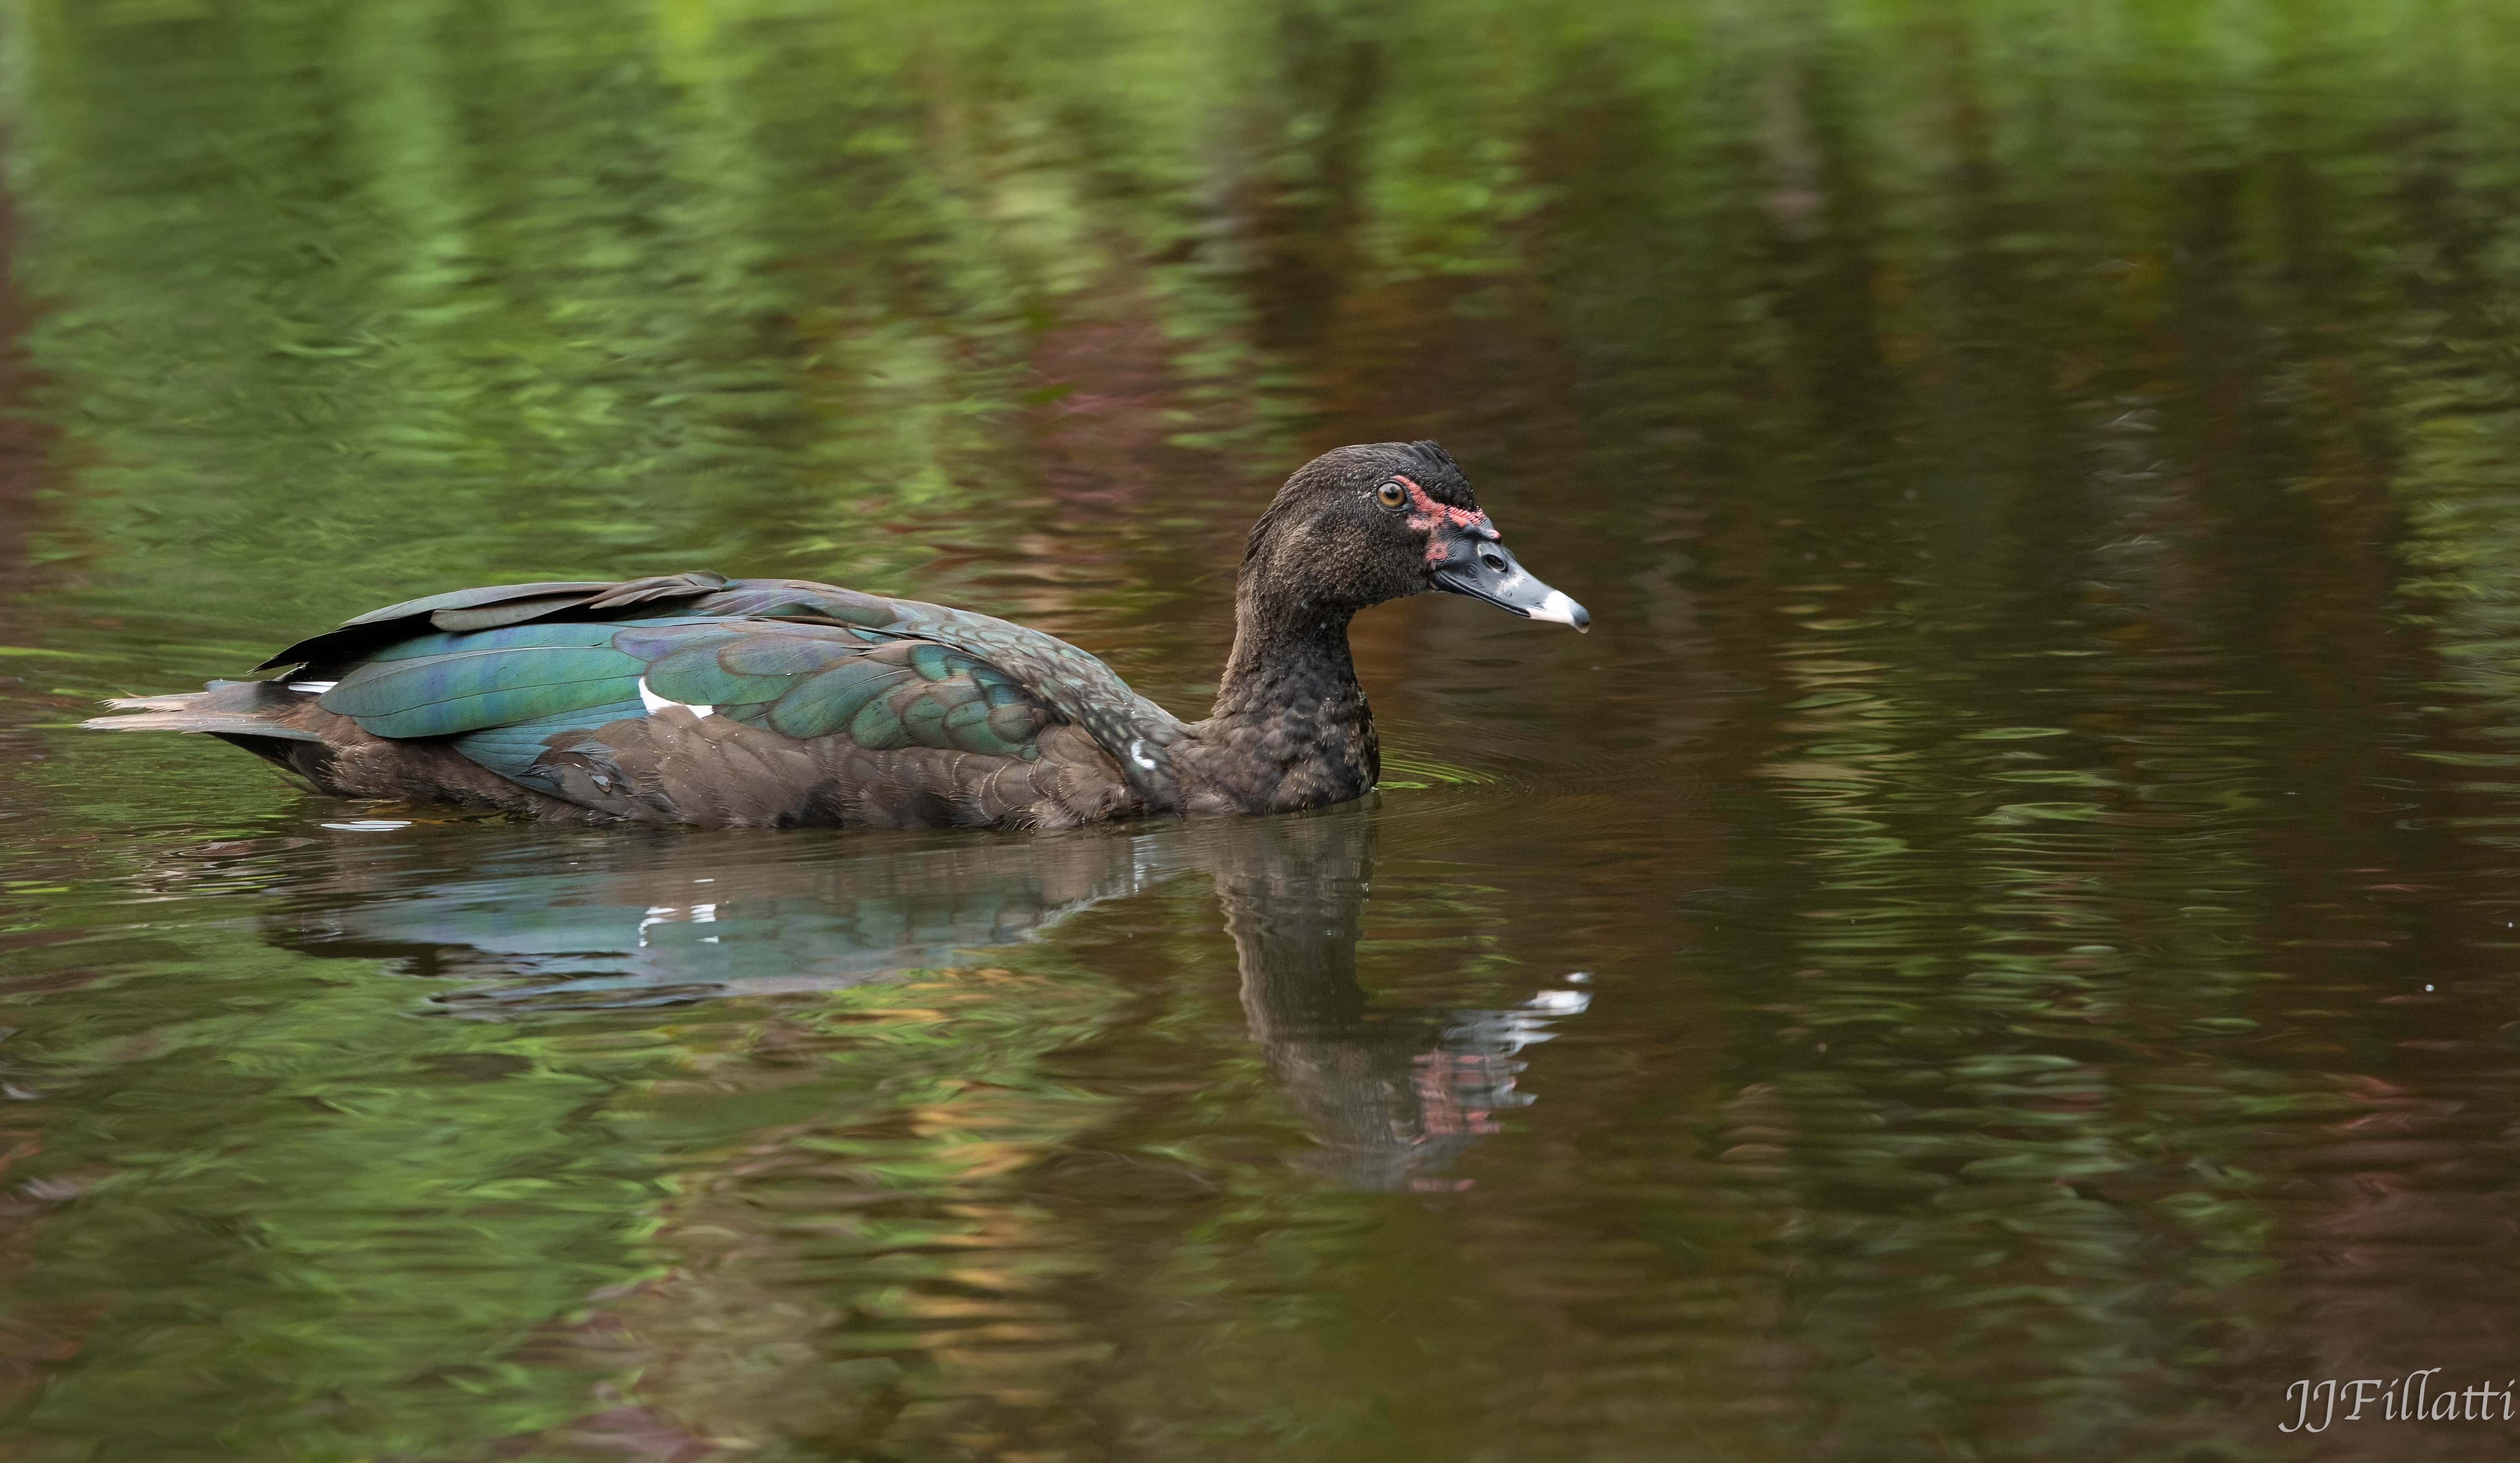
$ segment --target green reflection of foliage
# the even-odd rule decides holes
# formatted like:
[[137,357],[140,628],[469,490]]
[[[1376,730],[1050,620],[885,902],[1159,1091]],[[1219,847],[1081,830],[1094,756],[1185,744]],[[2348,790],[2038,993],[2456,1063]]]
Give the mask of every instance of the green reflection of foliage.
[[[78,1188],[76,1224],[62,1225],[18,1292],[30,1319],[68,1325],[94,1362],[67,1367],[15,1426],[57,1446],[83,1438],[170,1458],[255,1452],[310,1458],[429,1448],[557,1422],[580,1412],[595,1374],[518,1371],[499,1363],[499,1342],[580,1306],[586,1294],[634,1268],[655,1197],[646,1166],[605,1135],[602,1095],[623,1073],[558,1045],[469,1023],[410,1023],[408,986],[283,959],[242,932],[195,939],[184,959],[154,958],[148,978],[115,982],[120,1017],[40,1033],[14,1066],[18,1077],[75,1110],[53,1123],[43,1169],[53,1183]],[[87,1313],[107,1273],[127,1279],[105,1314]],[[156,1114],[143,1132],[128,1131],[116,1113]]]
[[[1092,1122],[1103,1104],[1041,1074],[1042,1055],[1078,1039],[1107,1014],[1111,987],[1085,976],[1056,982],[983,969],[785,1001],[729,1000],[662,1025],[650,1013],[552,1021],[417,1019],[422,988],[372,961],[285,954],[243,932],[195,939],[182,959],[135,948],[88,952],[148,973],[113,982],[116,1015],[21,1036],[10,1074],[62,1107],[51,1114],[38,1192],[78,1207],[15,1288],[29,1334],[60,1325],[84,1354],[17,1414],[20,1436],[65,1449],[93,1439],[158,1457],[444,1455],[518,1437],[559,1441],[607,1387],[644,1376],[641,1393],[679,1426],[761,1440],[881,1426],[919,1385],[918,1341],[955,1318],[950,1298],[979,1262],[1010,1292],[1049,1286],[1079,1263],[1058,1245],[1022,1243],[1029,1217],[1012,1171]],[[895,1255],[858,1289],[782,1285],[801,1242],[804,1254]],[[157,1115],[135,1134],[120,1114]]]
[[[325,568],[324,583],[279,574],[307,597],[489,575],[768,558],[881,574],[904,561],[867,540],[867,526],[937,500],[964,501],[993,463],[990,427],[1019,403],[1026,335],[1047,307],[1117,269],[1109,245],[1161,225],[1130,197],[1183,183],[1181,93],[1148,83],[1198,37],[1138,36],[1031,7],[868,11],[844,23],[788,7],[470,7],[249,5],[222,23],[115,24],[111,8],[35,5],[21,17],[17,125],[23,174],[40,179],[45,245],[31,251],[33,289],[71,301],[47,321],[41,351],[98,430],[81,530],[124,571],[177,597],[233,587],[238,559]],[[1189,318],[1217,309],[1191,284],[1173,287]],[[1136,85],[1091,58],[1136,59]],[[286,581],[258,592],[271,608],[294,607]]]

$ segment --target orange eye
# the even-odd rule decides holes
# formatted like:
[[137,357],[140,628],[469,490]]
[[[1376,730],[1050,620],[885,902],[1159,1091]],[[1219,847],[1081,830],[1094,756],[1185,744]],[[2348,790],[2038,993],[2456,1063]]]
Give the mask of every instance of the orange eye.
[[1397,510],[1405,506],[1407,499],[1403,487],[1395,481],[1386,481],[1381,483],[1376,492],[1377,500],[1387,509]]

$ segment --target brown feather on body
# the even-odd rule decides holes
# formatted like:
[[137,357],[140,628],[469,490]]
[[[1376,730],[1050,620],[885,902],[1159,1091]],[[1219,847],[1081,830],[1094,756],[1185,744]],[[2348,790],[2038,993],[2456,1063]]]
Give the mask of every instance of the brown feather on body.
[[501,807],[555,822],[621,820],[716,828],[829,826],[1069,827],[1134,812],[1134,800],[1114,760],[1072,726],[1046,729],[1040,758],[1034,761],[918,747],[874,752],[834,738],[803,743],[722,716],[699,717],[686,708],[669,708],[655,714],[608,723],[593,734],[608,750],[600,759],[578,751],[547,754],[542,765],[558,769],[565,799],[545,796],[493,775],[442,746],[387,741],[318,709],[311,714],[342,725],[325,728],[330,758],[302,768],[319,787],[343,796],[410,800],[439,800]]

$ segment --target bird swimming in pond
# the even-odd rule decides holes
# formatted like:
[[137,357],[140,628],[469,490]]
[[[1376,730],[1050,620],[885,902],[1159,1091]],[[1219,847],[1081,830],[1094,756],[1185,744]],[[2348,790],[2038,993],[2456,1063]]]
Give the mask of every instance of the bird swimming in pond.
[[1251,530],[1238,580],[1236,639],[1211,715],[1187,724],[1133,691],[1100,660],[1050,635],[979,614],[797,580],[731,579],[703,571],[619,582],[540,582],[453,591],[377,610],[283,650],[257,669],[292,667],[274,679],[214,682],[200,693],[118,701],[91,728],[206,732],[250,751],[337,796],[491,807],[563,824],[628,821],[720,827],[815,825],[1056,828],[1150,813],[1265,813],[1320,806],[1362,797],[1378,777],[1377,734],[1350,657],[1346,631],[1358,610],[1431,589],[1462,593],[1532,618],[1588,627],[1585,609],[1520,569],[1455,461],[1436,442],[1349,445],[1319,456],[1290,477]]

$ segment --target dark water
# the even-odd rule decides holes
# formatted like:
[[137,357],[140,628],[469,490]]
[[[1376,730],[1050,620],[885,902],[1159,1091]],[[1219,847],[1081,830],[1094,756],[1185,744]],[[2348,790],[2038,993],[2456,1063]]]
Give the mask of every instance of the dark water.
[[[2436,1393],[2520,1374],[2520,15],[2487,0],[2017,4],[941,4],[25,0],[5,13],[8,290],[0,318],[0,1457],[15,1459],[2488,1459],[2520,1452],[2520,1421],[2296,1423],[2295,1382],[2437,1373]],[[1040,837],[562,832],[306,797],[219,745],[74,732],[98,697],[183,689],[371,605],[459,584],[683,570],[798,575],[970,605],[1066,633],[1185,714],[1213,691],[1240,533],[1279,477],[1328,444],[1440,435],[1530,566],[1595,611],[1588,639],[1447,598],[1375,611],[1357,631],[1391,779],[1368,803],[1315,815]]]

